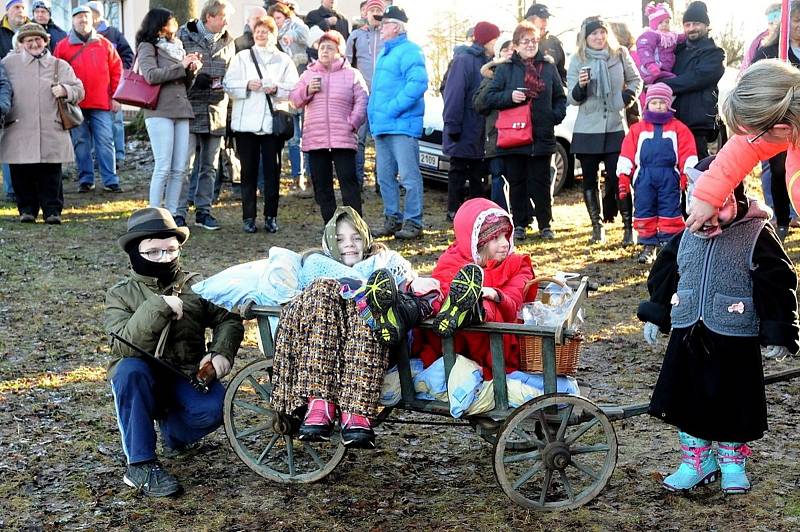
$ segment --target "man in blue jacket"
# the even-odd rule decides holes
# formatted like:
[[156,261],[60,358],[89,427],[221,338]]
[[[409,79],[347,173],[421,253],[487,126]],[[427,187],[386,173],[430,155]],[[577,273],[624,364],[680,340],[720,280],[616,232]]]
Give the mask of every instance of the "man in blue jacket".
[[[422,49],[407,38],[405,25],[408,21],[406,13],[396,6],[390,6],[377,19],[381,21],[381,37],[385,45],[378,58],[372,80],[372,92],[369,99],[368,116],[371,131],[375,141],[377,176],[384,205],[385,225],[373,232],[377,236],[393,235],[400,239],[412,239],[422,236],[423,189],[422,178],[419,168],[419,137],[423,134],[424,94],[428,85],[428,78]],[[400,184],[406,190],[404,211],[400,210]],[[395,176],[396,171],[399,175],[399,183]]]
[[450,167],[448,175],[448,192],[447,219],[452,221],[458,208],[465,199],[465,184],[469,180],[470,198],[485,196],[487,185],[487,172],[483,162],[485,137],[484,133],[485,123],[484,117],[477,113],[472,103],[473,97],[483,79],[479,69],[494,55],[494,46],[501,32],[497,26],[489,22],[479,22],[474,28],[473,43],[453,58],[443,92],[444,102],[443,118],[444,122],[443,153],[450,157]]

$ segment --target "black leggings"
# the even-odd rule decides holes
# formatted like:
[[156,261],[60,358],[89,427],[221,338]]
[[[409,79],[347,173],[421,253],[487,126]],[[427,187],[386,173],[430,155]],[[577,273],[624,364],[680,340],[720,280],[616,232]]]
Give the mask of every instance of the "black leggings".
[[619,155],[619,151],[614,153],[596,154],[577,154],[576,156],[581,163],[583,179],[583,190],[592,190],[598,188],[599,165],[604,162],[606,177],[605,175],[602,203],[602,217],[604,222],[612,222],[618,212],[617,193],[618,195],[618,179],[616,173],[616,168]]
[[10,176],[5,177],[10,179],[17,198],[17,205],[20,215],[27,214],[37,217],[41,207],[45,217],[53,215],[60,215],[63,207],[62,168],[61,163],[33,163],[29,164],[9,164]]
[[276,217],[278,209],[280,176],[279,156],[282,149],[282,143],[272,134],[258,135],[251,133],[238,133],[237,143],[241,164],[241,188],[243,219],[255,219],[257,208],[257,186],[260,160],[263,164],[265,184],[264,205],[264,217]]
[[503,160],[506,180],[509,182],[511,211],[515,226],[522,227],[527,226],[531,219],[529,212],[530,208],[530,198],[534,203],[534,210],[539,230],[549,229],[552,221],[552,202],[550,168],[551,155],[532,156],[526,155],[504,155]]
[[335,168],[341,191],[343,205],[351,207],[360,214],[362,214],[362,203],[360,186],[356,177],[356,150],[350,149],[321,149],[308,151],[311,176],[314,188],[315,199],[319,206],[324,223],[328,222],[337,208],[333,185],[333,166]]
[[771,173],[771,189],[773,200],[775,215],[778,226],[789,226],[791,220],[790,211],[791,204],[786,185],[786,152],[782,152],[769,160],[769,164]]

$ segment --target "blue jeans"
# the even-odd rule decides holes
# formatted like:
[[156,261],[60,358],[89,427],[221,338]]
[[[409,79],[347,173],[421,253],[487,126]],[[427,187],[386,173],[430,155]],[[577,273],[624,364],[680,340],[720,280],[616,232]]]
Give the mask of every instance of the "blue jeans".
[[[379,182],[384,206],[383,212],[385,217],[412,223],[420,228],[423,224],[422,216],[423,210],[423,190],[422,177],[419,167],[419,144],[417,139],[410,136],[398,134],[375,135],[377,177]],[[406,190],[404,211],[400,210],[400,185]],[[394,170],[396,169],[399,174],[399,183]]]
[[293,115],[294,125],[294,136],[286,142],[291,168],[291,176],[296,179],[305,174],[306,165],[304,156],[301,150],[302,126],[302,121],[303,113],[299,112]]
[[368,120],[366,118],[364,122],[358,130],[358,146],[356,158],[356,176],[360,185],[362,185],[365,178],[365,153],[367,142],[367,136],[372,137]]
[[116,166],[113,137],[113,114],[109,111],[93,109],[82,109],[85,122],[70,131],[74,149],[80,184],[94,185],[94,169],[92,151],[93,146],[103,186],[119,185],[119,179],[116,173]]
[[156,433],[153,420],[158,420],[163,445],[172,449],[179,449],[216,430],[223,423],[223,405],[225,389],[219,381],[215,380],[206,394],[195,389],[185,380],[170,376],[155,373],[145,360],[138,358],[124,358],[114,368],[111,380],[112,390],[123,449],[129,465],[156,459]]
[[116,161],[119,162],[125,160],[125,142],[124,119],[123,112],[120,108],[118,112],[113,114],[113,136]]
[[165,207],[171,214],[176,215],[182,190],[186,181],[186,167],[188,159],[189,127],[189,119],[174,119],[159,117],[146,118],[145,123],[151,143],[154,159],[154,166],[150,184],[149,201],[149,207]]
[[6,199],[7,198],[14,195],[14,192],[11,180],[9,165],[7,164],[2,164],[3,182],[3,187]]
[[[197,175],[195,187],[190,180],[189,186],[182,187],[177,214],[185,218],[188,216],[188,199],[191,191],[194,195],[194,202],[196,214],[210,214],[218,165],[221,136],[206,134],[190,134],[187,150],[188,156],[187,168],[193,168],[197,159]],[[199,157],[197,151],[199,145]]]

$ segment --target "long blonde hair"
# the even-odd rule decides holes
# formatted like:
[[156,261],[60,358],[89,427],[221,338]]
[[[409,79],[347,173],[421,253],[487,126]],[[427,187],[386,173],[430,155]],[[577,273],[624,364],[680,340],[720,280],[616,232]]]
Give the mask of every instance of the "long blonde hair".
[[[586,27],[588,23],[593,21],[602,20],[598,15],[585,18],[577,35],[577,42],[576,53],[584,63],[587,59],[586,54],[587,42]],[[606,49],[608,50],[610,59],[619,56],[621,52],[621,47],[613,31],[609,28],[607,22],[602,26],[606,29],[607,35]]]
[[756,62],[747,69],[722,104],[722,110],[727,126],[735,133],[741,135],[759,133],[778,124],[785,124],[791,127],[791,143],[797,145],[800,138],[800,70],[775,58]]

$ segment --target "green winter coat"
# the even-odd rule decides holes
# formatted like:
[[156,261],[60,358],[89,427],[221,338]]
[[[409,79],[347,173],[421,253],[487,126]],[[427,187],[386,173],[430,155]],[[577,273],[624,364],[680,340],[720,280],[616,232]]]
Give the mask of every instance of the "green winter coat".
[[[104,315],[104,327],[107,332],[113,332],[149,352],[154,353],[162,331],[171,321],[171,325],[162,358],[189,375],[195,374],[200,361],[207,352],[216,352],[226,357],[232,365],[244,335],[244,328],[240,317],[201,298],[193,292],[189,286],[203,280],[202,276],[194,274],[178,294],[183,303],[183,317],[179,320],[172,320],[173,312],[160,295],[173,295],[173,287],[182,285],[189,274],[181,270],[177,275],[175,283],[168,286],[160,286],[157,279],[140,275],[134,272],[107,291]],[[109,365],[109,378],[121,358],[138,356],[134,351],[118,341],[113,341],[111,352],[115,357]],[[213,329],[213,338],[206,348],[205,341],[205,328]]]

